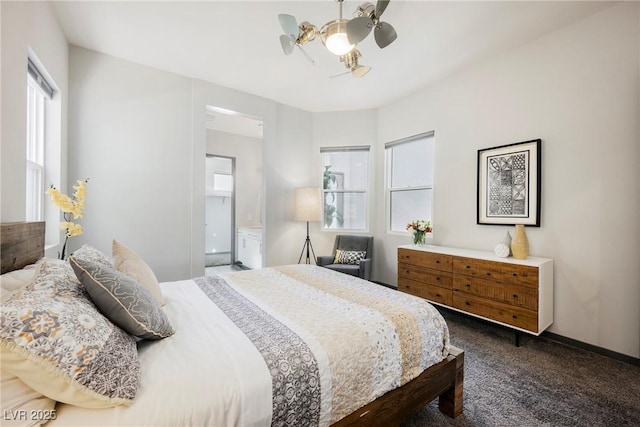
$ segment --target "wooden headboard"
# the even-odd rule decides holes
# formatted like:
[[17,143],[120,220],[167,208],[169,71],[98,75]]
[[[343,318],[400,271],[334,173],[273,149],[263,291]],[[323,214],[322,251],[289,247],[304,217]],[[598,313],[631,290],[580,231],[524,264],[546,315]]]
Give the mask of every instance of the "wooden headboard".
[[37,261],[44,256],[45,228],[45,222],[14,222],[0,224],[0,260],[1,274],[22,268]]

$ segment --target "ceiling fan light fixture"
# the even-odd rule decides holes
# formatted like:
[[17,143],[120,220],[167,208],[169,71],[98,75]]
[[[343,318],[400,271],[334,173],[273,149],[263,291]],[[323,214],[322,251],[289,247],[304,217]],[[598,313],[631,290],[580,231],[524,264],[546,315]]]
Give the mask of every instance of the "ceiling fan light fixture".
[[316,35],[317,31],[316,27],[307,21],[303,21],[299,26],[299,30],[298,41],[302,46],[306,43],[314,40]]
[[301,22],[299,26],[295,17],[287,14],[279,14],[278,19],[284,33],[280,37],[280,43],[285,54],[290,55],[296,46],[314,65],[315,61],[306,53],[302,46],[319,36],[325,48],[334,55],[338,56],[345,65],[348,71],[341,74],[351,73],[355,77],[361,77],[370,71],[371,67],[358,64],[358,58],[362,56],[359,51],[355,48],[358,43],[366,38],[373,30],[376,43],[380,48],[384,48],[393,42],[397,37],[395,30],[390,24],[379,20],[391,0],[377,0],[375,7],[371,2],[363,2],[355,11],[352,19],[343,19],[342,8],[344,0],[335,0],[339,6],[339,18],[328,22],[321,27],[320,31],[308,21]]
[[347,29],[346,25],[349,20],[341,19],[328,22],[321,28],[321,39],[324,45],[329,51],[335,55],[340,56],[347,54],[356,46],[350,43],[347,36]]

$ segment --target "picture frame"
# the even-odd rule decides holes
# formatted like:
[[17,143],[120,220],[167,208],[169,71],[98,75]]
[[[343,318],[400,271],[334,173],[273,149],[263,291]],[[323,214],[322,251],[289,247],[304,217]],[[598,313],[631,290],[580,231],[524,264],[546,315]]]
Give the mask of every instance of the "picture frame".
[[540,227],[541,187],[541,139],[532,140],[478,150],[477,179],[477,224],[504,225],[510,225],[521,224],[531,226]]

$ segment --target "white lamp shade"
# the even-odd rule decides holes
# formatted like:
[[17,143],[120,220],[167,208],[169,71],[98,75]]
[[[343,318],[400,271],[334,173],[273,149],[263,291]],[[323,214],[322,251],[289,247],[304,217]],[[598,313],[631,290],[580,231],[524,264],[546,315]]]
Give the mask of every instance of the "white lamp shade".
[[304,187],[295,189],[295,198],[294,219],[297,221],[320,221],[322,216],[321,207],[321,193],[320,188],[312,187]]

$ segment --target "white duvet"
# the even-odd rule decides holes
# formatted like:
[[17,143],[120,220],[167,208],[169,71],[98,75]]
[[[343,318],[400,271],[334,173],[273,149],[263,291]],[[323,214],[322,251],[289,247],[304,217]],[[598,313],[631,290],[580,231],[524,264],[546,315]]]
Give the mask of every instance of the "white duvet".
[[[277,421],[273,396],[277,389],[271,378],[278,370],[257,343],[266,336],[267,329],[261,329],[268,317],[285,326],[312,352],[320,391],[314,424],[328,426],[383,394],[413,379],[428,367],[443,360],[448,351],[448,330],[443,319],[431,305],[418,298],[320,267],[299,265],[270,268],[224,275],[224,283],[208,294],[201,287],[204,278],[160,284],[167,303],[164,309],[176,332],[173,336],[159,341],[139,342],[141,381],[136,399],[132,405],[98,410],[58,404],[56,419],[46,426],[269,426]],[[230,294],[255,308],[234,311],[222,294]],[[239,313],[249,313],[249,317],[242,317],[246,334],[230,319]]]

